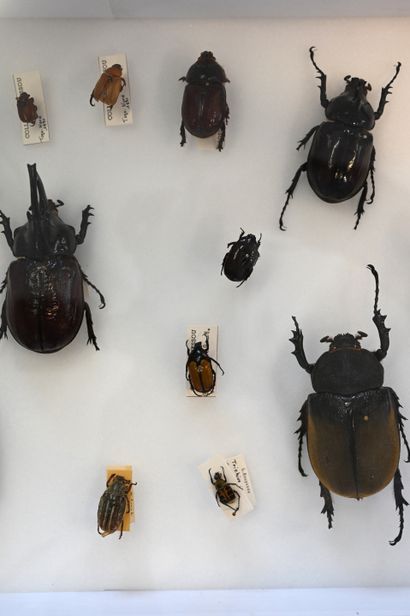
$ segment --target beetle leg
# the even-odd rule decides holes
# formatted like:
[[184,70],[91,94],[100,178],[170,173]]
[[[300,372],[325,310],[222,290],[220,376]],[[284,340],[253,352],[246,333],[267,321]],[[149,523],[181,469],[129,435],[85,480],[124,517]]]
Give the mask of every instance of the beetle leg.
[[326,88],[327,77],[325,73],[319,68],[314,59],[314,53],[315,47],[311,46],[309,50],[310,58],[319,75],[317,77],[320,81],[320,85],[318,86],[320,90],[320,102],[322,106],[326,109],[330,101],[327,99]]
[[10,218],[6,217],[2,211],[0,209],[0,224],[4,227],[2,232],[5,236],[8,244],[12,251],[14,243],[13,240],[13,235],[10,224]]
[[96,337],[93,328],[93,324],[90,307],[89,306],[85,301],[84,303],[84,308],[86,320],[87,329],[88,333],[88,339],[87,344],[88,344],[92,343],[97,351],[100,350],[98,346]]
[[90,282],[87,276],[80,267],[80,271],[82,276],[83,281],[96,291],[96,292],[99,296],[101,304],[99,307],[101,309],[105,307],[106,303],[105,304],[105,299],[101,292],[99,290],[94,284]]
[[279,226],[282,231],[286,230],[283,223],[283,219],[285,211],[289,203],[291,197],[293,199],[293,193],[297,185],[299,180],[302,173],[306,171],[307,167],[307,163],[305,161],[298,169],[295,175],[292,180],[290,187],[286,191],[287,197],[280,216],[279,222]]
[[209,358],[212,363],[212,361],[218,366],[221,371],[222,375],[224,374],[224,371],[220,365],[214,358],[210,357]]
[[220,134],[217,147],[218,151],[222,151],[224,142],[225,140],[225,127],[226,125],[225,120],[222,120],[220,130]]
[[181,141],[180,144],[182,148],[186,142],[186,134],[183,120],[181,123],[180,130]]
[[88,226],[90,225],[89,218],[95,215],[90,211],[95,208],[89,205],[82,211],[82,218],[79,232],[76,236],[76,241],[77,245],[82,244],[86,236]]
[[[410,447],[406,436],[404,431],[404,427],[403,420],[407,420],[408,419],[399,412],[398,413],[398,422],[400,433],[407,451],[407,458],[404,462],[410,462]],[[399,403],[398,404],[398,406],[402,406]],[[397,401],[398,402],[398,398]]]
[[126,85],[126,82],[124,78],[121,78],[121,92]]
[[318,125],[314,127],[305,135],[305,137],[297,142],[299,144],[296,149],[299,150],[303,145],[304,149],[306,145],[310,139],[317,130],[319,127],[319,125]]
[[0,294],[3,293],[3,292],[7,285],[7,274],[6,276],[2,282],[0,288]]
[[3,304],[1,314],[0,335],[0,339],[4,337],[5,338],[7,338],[7,326],[6,305],[6,301],[4,301]]
[[220,504],[218,492],[215,493],[215,498],[217,503],[220,508],[221,506]]
[[320,513],[327,515],[328,523],[328,528],[331,529],[333,520],[334,512],[333,504],[330,492],[319,480],[320,490],[320,495],[324,500],[324,505]]
[[301,463],[302,457],[303,439],[306,434],[306,413],[307,403],[305,402],[299,414],[299,418],[298,419],[301,423],[299,428],[295,432],[298,436],[298,470],[302,476],[307,477],[307,474],[305,473]]
[[381,89],[381,95],[378,108],[374,115],[376,120],[380,119],[384,111],[384,108],[387,102],[387,97],[391,92],[391,87],[393,83],[397,77],[401,67],[401,62],[397,62],[396,69],[394,76],[386,86]]
[[209,471],[210,480],[212,484],[213,486],[214,484],[214,483],[211,472],[211,468],[209,468],[208,473]]
[[226,105],[225,120],[226,125],[227,125],[230,117],[230,110],[228,105]]
[[288,340],[295,345],[295,350],[291,353],[295,355],[295,356],[300,366],[310,374],[313,370],[314,364],[309,364],[306,357],[303,344],[303,334],[299,327],[298,323],[295,317],[293,315],[292,318],[295,324],[295,330],[291,330],[292,332],[292,338]]
[[375,182],[374,178],[375,168],[374,164],[375,160],[375,149],[373,146],[371,157],[369,169],[371,185],[372,185],[372,192],[370,197],[367,202],[368,204],[372,204],[374,200],[375,194]]
[[397,468],[394,478],[394,492],[396,508],[399,514],[399,532],[395,539],[389,542],[393,547],[401,540],[403,532],[404,526],[404,506],[408,506],[408,502],[404,498],[402,493],[403,489],[403,484],[401,478],[401,474],[399,468]]
[[94,90],[93,90],[90,96],[89,102],[91,106],[95,106],[95,103],[92,102],[94,97],[93,94],[94,96]]
[[361,194],[356,212],[355,211],[356,218],[356,222],[354,228],[354,230],[356,230],[359,224],[361,218],[365,211],[364,209],[364,205],[366,201],[366,199],[368,187],[367,181],[365,181]]
[[223,478],[226,483],[226,477],[225,470],[223,466],[221,466],[221,469],[223,474]]
[[119,539],[121,539],[122,538],[123,532],[124,521],[122,521],[120,531]]
[[240,494],[235,491],[233,491],[237,497],[238,499],[238,506],[236,507],[234,507],[228,504],[229,503],[224,503],[224,507],[230,508],[234,513],[231,515],[235,516],[239,508],[240,500]]

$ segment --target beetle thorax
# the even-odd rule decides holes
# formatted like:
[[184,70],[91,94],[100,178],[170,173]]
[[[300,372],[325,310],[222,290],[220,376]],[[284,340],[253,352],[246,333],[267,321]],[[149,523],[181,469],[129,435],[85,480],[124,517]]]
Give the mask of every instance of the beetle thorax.
[[327,339],[330,343],[329,351],[336,351],[340,349],[345,349],[360,350],[361,346],[360,343],[356,337],[349,333],[340,334],[336,335],[333,339]]

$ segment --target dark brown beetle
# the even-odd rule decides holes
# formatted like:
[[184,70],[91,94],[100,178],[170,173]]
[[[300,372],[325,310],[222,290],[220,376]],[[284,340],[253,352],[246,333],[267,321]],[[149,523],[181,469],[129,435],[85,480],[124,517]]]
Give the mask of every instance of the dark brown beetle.
[[34,126],[38,117],[37,111],[37,107],[34,103],[34,99],[27,92],[22,92],[17,99],[17,108],[19,117],[21,122],[30,124]]
[[80,230],[77,235],[73,227],[64,223],[58,215],[58,208],[64,203],[48,200],[41,180],[34,165],[28,165],[31,193],[31,205],[27,213],[28,222],[12,232],[9,219],[0,210],[0,222],[3,226],[3,232],[16,260],[10,264],[6,277],[0,288],[0,293],[7,289],[6,298],[3,304],[1,315],[0,338],[6,337],[8,326],[16,341],[27,349],[41,353],[50,353],[60,350],[74,339],[80,327],[85,313],[89,341],[98,349],[89,306],[84,300],[83,283],[89,284],[98,294],[101,302],[100,308],[105,307],[105,300],[101,293],[87,278],[74,255],[77,245],[82,244],[85,238],[92,208],[88,206],[83,210]]
[[375,152],[371,131],[382,115],[392,86],[400,70],[401,62],[397,63],[394,76],[382,89],[377,111],[373,109],[367,98],[367,94],[372,88],[365,80],[347,75],[345,79],[346,85],[343,93],[328,101],[326,90],[327,75],[316,65],[313,46],[309,50],[311,61],[318,73],[320,96],[320,102],[325,111],[326,121],[312,128],[299,143],[298,150],[313,138],[307,161],[300,166],[293,178],[291,184],[287,190],[287,197],[280,216],[279,225],[281,230],[285,230],[283,220],[285,211],[298,183],[302,173],[306,172],[310,186],[319,198],[328,203],[338,203],[346,201],[361,192],[356,212],[355,230],[363,214],[367,196],[369,178],[372,189],[368,204],[373,202],[375,194],[374,172]]
[[130,504],[128,495],[134,485],[137,485],[137,482],[133,483],[129,480],[120,475],[112,474],[109,478],[106,484],[107,488],[101,497],[99,503],[97,515],[97,530],[100,535],[104,537],[117,531],[120,530],[119,540],[123,534],[124,515],[130,511]]
[[375,279],[376,287],[373,320],[380,336],[380,348],[374,352],[362,349],[359,340],[368,335],[360,330],[356,336],[348,333],[339,334],[333,338],[326,336],[320,341],[330,343],[330,348],[313,365],[307,362],[303,345],[303,335],[294,316],[295,327],[291,341],[295,347],[294,354],[298,362],[311,376],[314,393],[309,395],[301,410],[299,420],[301,424],[297,431],[299,443],[298,456],[298,467],[301,474],[306,477],[301,464],[303,437],[307,435],[307,446],[311,465],[319,480],[321,497],[325,500],[322,512],[327,515],[329,528],[331,528],[334,511],[330,492],[358,500],[379,492],[393,479],[395,502],[399,515],[399,533],[390,544],[394,545],[401,539],[404,526],[403,508],[408,504],[402,495],[403,487],[399,466],[401,434],[410,462],[410,451],[403,427],[404,416],[399,412],[400,404],[396,393],[389,387],[383,387],[383,369],[381,362],[386,356],[389,346],[389,330],[385,325],[385,317],[378,308],[379,282],[375,267],[368,265]]
[[246,235],[242,228],[241,233],[237,241],[229,243],[227,247],[231,247],[229,251],[225,256],[222,263],[221,274],[225,274],[228,279],[235,282],[240,282],[239,287],[249,278],[253,271],[255,265],[260,256],[259,251],[262,235],[261,233],[258,241],[253,234]]
[[203,347],[201,342],[196,342],[191,350],[186,340],[186,345],[188,357],[186,364],[186,378],[190,385],[192,391],[198,396],[208,396],[214,392],[216,380],[216,373],[212,365],[212,361],[218,366],[223,374],[225,373],[219,363],[208,355],[209,347],[209,336],[208,332],[203,332],[206,340],[205,347]]
[[179,79],[187,82],[184,92],[181,111],[182,115],[182,121],[180,129],[181,141],[179,145],[183,146],[186,142],[185,128],[193,135],[200,138],[207,138],[219,132],[217,150],[222,151],[225,138],[225,131],[229,116],[229,108],[226,101],[226,92],[224,84],[229,82],[222,67],[216,61],[212,51],[203,51],[196,63],[191,66],[186,76]]
[[97,82],[90,96],[90,105],[94,107],[93,99],[102,102],[111,108],[115,105],[122,90],[126,84],[125,80],[122,77],[122,67],[118,64],[114,64],[103,72]]
[[[229,483],[228,484],[223,466],[221,466],[222,473],[218,472],[215,472],[213,478],[211,472],[211,468],[209,468],[209,474],[212,485],[215,487],[215,498],[218,505],[222,504],[233,511],[232,515],[235,516],[240,507],[240,494],[230,486],[235,486],[240,489],[243,489],[235,483]],[[236,501],[237,503],[236,508],[230,504]]]

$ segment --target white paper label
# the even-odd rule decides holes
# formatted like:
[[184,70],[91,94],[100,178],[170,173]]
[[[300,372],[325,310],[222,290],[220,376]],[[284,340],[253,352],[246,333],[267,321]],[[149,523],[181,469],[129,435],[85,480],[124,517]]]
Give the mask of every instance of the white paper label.
[[13,74],[13,80],[17,99],[22,92],[26,92],[32,97],[37,108],[38,117],[34,126],[28,123],[19,122],[22,128],[22,141],[24,145],[49,142],[49,129],[46,108],[40,75],[38,71],[32,71],[23,73]]
[[126,54],[112,54],[114,55],[100,56],[98,59],[99,66],[101,73],[114,64],[119,64],[122,68],[122,77],[125,81],[125,84],[121,92],[115,105],[111,108],[104,104],[104,116],[106,127],[112,126],[131,125],[133,120],[128,72]]
[[[249,474],[243,454],[228,458],[226,458],[219,454],[207,460],[198,467],[201,475],[206,482],[213,497],[227,517],[236,518],[245,515],[254,509],[255,503],[255,496],[252,487]],[[235,495],[235,501],[229,503],[230,507],[221,503],[219,498],[217,498],[215,487],[212,483],[211,478],[215,482],[215,473],[220,473],[230,485]]]
[[[218,336],[218,326],[198,325],[188,327],[186,337],[187,342],[190,350],[194,348],[195,343],[201,341],[204,348],[207,340],[205,334],[206,332],[208,334],[209,346],[208,354],[210,358],[217,360]],[[189,397],[198,397],[192,390],[188,381],[186,381],[186,395]],[[218,380],[222,373],[216,364],[213,362],[213,368],[217,374],[216,381],[217,386]],[[214,392],[206,397],[215,397],[216,386]],[[199,397],[205,397],[204,395]]]

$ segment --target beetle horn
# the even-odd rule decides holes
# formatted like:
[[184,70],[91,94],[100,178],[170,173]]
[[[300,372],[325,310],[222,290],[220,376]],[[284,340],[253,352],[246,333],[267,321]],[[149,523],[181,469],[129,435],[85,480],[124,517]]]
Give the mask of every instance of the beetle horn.
[[348,75],[344,77],[344,80],[348,83],[349,83],[351,79],[351,75]]
[[44,186],[40,177],[38,173],[36,174],[37,178],[37,186],[40,199],[40,210],[43,215],[47,210],[48,199],[47,198]]
[[39,220],[39,207],[37,189],[37,175],[36,164],[30,165],[29,163],[27,166],[29,175],[30,185],[31,199],[31,203],[30,208],[35,219]]
[[372,264],[368,264],[367,267],[372,273],[375,279],[375,292],[374,313],[375,316],[378,311],[378,307],[379,289],[379,278],[377,270],[376,270]]
[[358,330],[357,335],[355,337],[356,340],[359,340],[363,338],[369,336],[365,332]]
[[326,342],[330,343],[333,342],[333,338],[328,336],[326,336],[321,339],[320,340],[321,343],[326,343]]
[[370,83],[366,83],[365,88],[366,86],[367,91],[371,91],[372,89],[372,87]]

